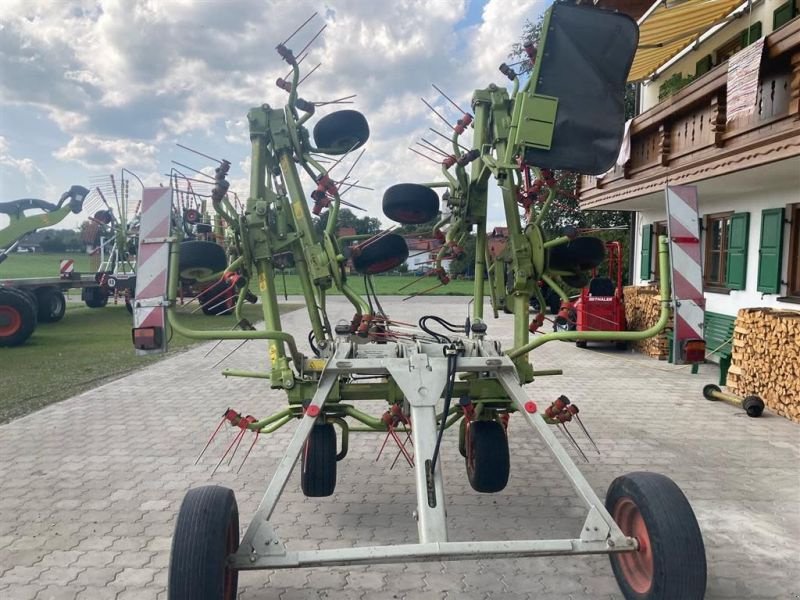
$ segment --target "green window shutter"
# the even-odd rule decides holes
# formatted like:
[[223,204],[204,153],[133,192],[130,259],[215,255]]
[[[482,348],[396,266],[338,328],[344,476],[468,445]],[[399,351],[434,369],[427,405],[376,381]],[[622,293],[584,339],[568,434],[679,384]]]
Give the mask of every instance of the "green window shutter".
[[749,224],[749,212],[732,214],[728,234],[728,244],[725,286],[733,290],[744,290],[746,286],[747,247]]
[[643,225],[641,232],[641,254],[640,277],[642,280],[649,281],[651,278],[651,255],[652,233],[653,225]]
[[758,21],[742,31],[741,36],[741,44],[742,48],[746,47],[750,44],[761,38],[762,34],[762,25],[760,21]]
[[711,70],[713,64],[711,55],[709,54],[704,57],[696,63],[696,76],[699,76]]
[[795,14],[794,0],[790,0],[775,10],[773,14],[773,30],[780,27],[794,18]]
[[778,293],[780,288],[781,261],[784,224],[784,208],[779,208],[762,210],[758,270],[757,291],[767,293]]

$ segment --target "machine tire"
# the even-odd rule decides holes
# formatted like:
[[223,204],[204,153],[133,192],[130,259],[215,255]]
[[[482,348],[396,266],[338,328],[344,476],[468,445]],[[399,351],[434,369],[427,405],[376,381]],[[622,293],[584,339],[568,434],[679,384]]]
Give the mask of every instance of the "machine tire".
[[385,216],[394,221],[403,224],[421,224],[429,222],[439,214],[439,198],[435,191],[428,187],[422,185],[410,183],[403,183],[391,186],[384,192],[382,204]]
[[87,288],[84,288],[82,294],[85,305],[91,308],[102,308],[106,306],[108,302],[108,296],[102,288],[98,287],[91,287]]
[[610,560],[615,577],[626,600],[702,600],[705,594],[707,573],[703,539],[697,520],[685,495],[673,481],[662,475],[649,472],[635,472],[616,478],[610,486],[606,498],[606,507],[625,535],[638,538],[640,547],[636,552],[610,553]]
[[314,125],[313,136],[316,147],[322,154],[340,155],[363,146],[369,138],[370,132],[368,122],[362,113],[352,110],[339,110],[323,117]]
[[301,488],[306,497],[324,497],[332,495],[335,490],[337,469],[336,465],[337,461],[336,437],[333,424],[327,423],[319,423],[314,425],[309,436],[304,445],[301,460]]
[[618,341],[616,342],[615,343],[615,347],[616,349],[621,351],[625,351],[628,349],[629,343],[626,341]]
[[386,272],[396,268],[408,259],[409,252],[406,240],[398,234],[391,233],[385,235],[373,242],[368,243],[361,252],[353,256],[352,262],[356,271],[362,274],[374,274]]
[[16,289],[10,288],[0,288],[0,347],[9,347],[21,345],[31,336],[37,326],[37,310],[27,295]]
[[576,347],[583,349],[587,348],[587,341],[583,340],[580,340],[575,342]]
[[753,395],[743,398],[742,407],[749,417],[755,418],[760,417],[763,412],[765,406],[763,400],[757,396]]
[[208,277],[225,269],[227,265],[227,259],[224,248],[214,242],[193,240],[180,243],[179,269],[180,277],[185,281],[194,281],[198,279]]
[[37,288],[35,293],[38,301],[38,309],[37,314],[39,322],[48,323],[60,321],[64,316],[66,308],[66,300],[64,294],[56,287],[49,286],[47,287]]
[[471,486],[475,491],[483,493],[493,493],[501,491],[505,488],[508,482],[510,470],[510,461],[508,441],[506,433],[502,425],[496,421],[471,421],[466,432],[466,445],[467,455],[465,461],[469,482]]
[[567,243],[553,247],[550,252],[548,262],[550,269],[572,271],[587,271],[600,265],[606,256],[605,242],[597,237],[586,236],[577,238]]
[[239,516],[234,491],[220,486],[203,486],[189,490],[184,499],[178,514],[172,543],[168,579],[168,597],[172,600],[234,600],[237,596],[238,572],[227,567],[228,556],[237,551],[239,544]]

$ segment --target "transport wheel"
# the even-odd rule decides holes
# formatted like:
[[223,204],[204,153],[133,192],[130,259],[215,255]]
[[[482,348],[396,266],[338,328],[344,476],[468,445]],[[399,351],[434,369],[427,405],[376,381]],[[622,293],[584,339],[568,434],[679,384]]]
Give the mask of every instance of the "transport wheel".
[[33,334],[37,324],[37,312],[35,306],[25,294],[18,290],[10,288],[0,288],[0,347],[7,347],[21,345]]
[[405,238],[397,234],[389,233],[374,241],[368,241],[360,252],[354,252],[352,260],[355,270],[362,274],[375,274],[389,271],[396,268],[407,260],[409,252]]
[[198,294],[198,299],[203,313],[208,316],[214,316],[230,314],[233,309],[233,304],[234,293],[229,284],[223,281],[218,281],[213,284]]
[[225,269],[227,265],[227,259],[224,248],[213,242],[193,240],[180,243],[179,270],[180,276],[183,280],[190,281],[208,277]]
[[92,287],[88,288],[84,288],[82,294],[83,299],[86,305],[91,308],[102,308],[106,306],[108,302],[108,295],[104,290],[99,287]]
[[587,236],[576,238],[570,242],[553,247],[549,254],[549,268],[559,270],[576,270],[585,271],[597,267],[603,262],[606,253],[604,241],[595,237]]
[[322,153],[332,155],[340,155],[359,148],[368,140],[370,131],[367,120],[360,112],[352,110],[342,110],[334,112],[323,117],[317,122],[313,130],[313,135],[316,147]]
[[742,406],[748,416],[753,418],[760,417],[763,412],[765,406],[763,401],[757,396],[749,396],[743,399]]
[[508,441],[503,425],[495,421],[474,421],[469,424],[466,433],[466,467],[469,481],[471,486],[475,491],[483,493],[494,493],[503,490],[506,486],[509,478],[510,464]]
[[64,316],[66,308],[66,300],[64,295],[58,288],[49,286],[47,287],[37,288],[35,293],[38,301],[38,309],[37,314],[39,322],[47,323],[60,321]]
[[618,350],[622,351],[626,351],[628,348],[628,342],[626,341],[618,341],[616,342],[615,343],[615,348]]
[[178,514],[172,543],[168,579],[168,597],[172,600],[233,600],[237,597],[238,572],[227,565],[228,556],[236,552],[239,545],[239,520],[238,509],[234,493],[231,489],[219,486],[203,486],[189,490],[184,499]]
[[635,472],[616,478],[610,486],[606,498],[606,507],[624,534],[637,539],[639,546],[638,551],[610,554],[612,569],[623,594],[627,600],[702,600],[706,587],[706,560],[702,535],[694,514],[688,501],[678,486],[666,476],[648,472]]
[[336,464],[337,460],[336,437],[333,425],[328,423],[319,423],[314,425],[310,434],[303,447],[301,463],[301,488],[306,497],[325,497],[333,494],[336,483]]
[[[32,289],[26,288],[16,288],[17,292],[23,294],[32,304],[38,316],[39,308],[39,303],[38,298],[36,294]],[[38,323],[38,317],[37,320]]]
[[428,187],[422,185],[410,183],[404,183],[388,187],[383,196],[383,213],[392,220],[404,224],[420,224],[428,222],[435,218],[439,212],[439,198],[435,191]]

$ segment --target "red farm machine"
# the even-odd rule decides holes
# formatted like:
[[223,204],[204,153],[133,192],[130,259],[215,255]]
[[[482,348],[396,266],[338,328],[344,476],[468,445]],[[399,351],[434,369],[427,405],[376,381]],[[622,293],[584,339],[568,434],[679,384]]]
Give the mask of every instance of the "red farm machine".
[[[595,331],[622,332],[627,330],[627,324],[625,314],[622,265],[622,247],[620,242],[616,241],[606,242],[607,264],[607,275],[599,274],[596,267],[592,273],[592,277],[586,286],[581,289],[580,295],[575,304],[575,309],[577,318],[576,325],[577,331]],[[620,349],[627,348],[628,341],[615,341],[615,346]],[[580,339],[575,342],[578,347],[583,348],[587,346],[588,340]]]

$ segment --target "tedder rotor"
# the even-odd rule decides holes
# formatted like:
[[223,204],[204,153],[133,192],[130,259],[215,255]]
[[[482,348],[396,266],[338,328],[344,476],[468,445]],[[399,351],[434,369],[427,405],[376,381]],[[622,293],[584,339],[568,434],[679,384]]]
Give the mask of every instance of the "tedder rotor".
[[[443,242],[430,273],[445,285],[448,279],[441,262],[474,230],[476,237],[474,300],[468,325],[458,327],[436,316],[424,317],[411,335],[351,288],[342,241],[334,235],[346,177],[336,180],[324,166],[365,145],[370,133],[365,117],[352,109],[333,112],[316,121],[312,132],[306,127],[320,104],[299,97],[300,60],[284,41],[276,49],[292,72],[277,84],[289,93],[286,107],[258,106],[247,113],[252,147],[249,197],[240,213],[228,199],[228,161],[218,163],[211,204],[231,232],[226,265],[222,247],[184,241],[173,188],[146,188],[143,193],[133,337],[138,353],[163,352],[172,330],[193,339],[264,340],[269,347],[267,372],[227,370],[225,375],[262,378],[288,395],[287,407],[263,419],[228,410],[222,421],[238,429],[236,447],[246,433],[268,434],[293,421],[297,425],[255,514],[240,540],[239,515],[233,490],[215,485],[190,489],[177,516],[169,573],[169,596],[172,600],[235,599],[240,570],[508,557],[607,554],[624,596],[629,599],[692,600],[704,597],[706,568],[703,540],[692,509],[677,485],[662,475],[641,471],[616,478],[601,501],[552,430],[574,420],[583,426],[576,406],[563,396],[540,407],[523,387],[537,375],[528,359],[532,350],[551,340],[639,340],[662,331],[670,314],[667,243],[660,239],[661,319],[642,332],[556,332],[530,337],[544,318],[541,313],[530,322],[530,298],[535,295],[543,312],[540,281],[566,299],[563,282],[582,277],[604,259],[603,241],[571,232],[548,240],[541,221],[553,205],[555,168],[590,174],[604,173],[616,160],[623,133],[623,90],[638,39],[637,24],[625,15],[559,2],[546,12],[532,76],[524,83],[506,64],[500,69],[512,82],[511,90],[493,85],[473,92],[471,108],[452,125],[451,146],[442,157],[442,181],[399,184],[388,189],[382,198],[385,215],[400,223],[427,223],[439,214],[439,188],[447,207],[435,229]],[[330,496],[335,490],[337,461],[344,458],[350,423],[394,438],[415,474],[419,543],[298,551],[277,537],[270,520],[297,461],[301,463],[301,489],[308,497]],[[445,429],[458,425],[470,486],[479,493],[494,493],[506,487],[510,463],[506,425],[517,414],[543,441],[585,507],[584,523],[573,538],[449,542],[440,450]],[[175,308],[179,287],[185,280],[224,282],[237,292],[235,331],[197,331],[185,326]],[[294,337],[280,328],[275,272],[289,259],[298,274],[309,318],[312,356],[302,354]],[[409,255],[403,237],[386,231],[351,247],[354,268],[365,277],[398,267]],[[494,263],[487,252],[487,192],[490,179],[500,187],[509,234],[508,262]],[[494,311],[506,305],[514,312],[514,341],[508,350],[490,337],[483,307],[488,294]],[[332,326],[326,310],[326,294],[336,287],[354,307],[353,319]],[[258,328],[242,317],[240,309],[251,288],[260,298],[264,324]],[[356,407],[363,400],[385,400],[387,410],[376,417]],[[329,216],[323,232],[315,229],[311,213]],[[302,189],[301,171],[315,182],[310,195]],[[336,426],[341,430],[343,450],[337,454]],[[519,214],[523,202],[531,215],[524,224]],[[471,144],[462,136],[472,128]]]

